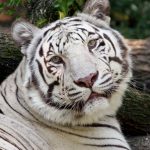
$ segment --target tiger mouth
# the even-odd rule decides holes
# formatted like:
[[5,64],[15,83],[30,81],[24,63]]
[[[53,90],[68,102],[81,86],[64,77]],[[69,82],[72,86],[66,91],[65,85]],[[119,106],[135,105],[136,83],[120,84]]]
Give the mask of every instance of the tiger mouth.
[[108,95],[106,94],[101,94],[93,92],[92,92],[88,99],[86,100],[89,101],[94,101],[102,97],[104,97],[108,98]]
[[100,94],[92,91],[90,95],[86,101],[79,101],[75,103],[73,109],[71,110],[75,110],[74,111],[79,113],[83,112],[85,106],[89,103],[91,103],[95,101],[100,101],[104,98],[108,99],[111,95],[112,94],[104,93]]
[[55,102],[48,102],[47,104],[53,107],[55,107],[60,110],[65,109],[72,110],[76,112],[82,112],[84,108],[87,103],[91,103],[95,101],[99,101],[103,99],[104,98],[109,99],[112,95],[115,91],[116,92],[117,87],[113,87],[113,89],[110,89],[102,93],[97,93],[93,91],[91,91],[91,93],[87,100],[85,101],[81,100],[83,101],[74,101],[73,103],[66,105],[67,104],[62,104]]
[[103,93],[99,94],[101,93],[97,93],[92,91],[90,95],[86,101],[85,102],[81,101],[75,103],[73,110],[77,111],[78,112],[82,112],[82,111],[87,103],[93,103],[91,102],[102,100],[102,98],[106,98],[107,99],[111,97],[112,93],[108,92],[107,94],[107,92]]
[[107,93],[100,94],[95,92],[91,92],[91,93],[88,99],[87,98],[87,102],[90,102],[103,98],[101,97],[108,98],[112,95],[111,94],[107,94]]

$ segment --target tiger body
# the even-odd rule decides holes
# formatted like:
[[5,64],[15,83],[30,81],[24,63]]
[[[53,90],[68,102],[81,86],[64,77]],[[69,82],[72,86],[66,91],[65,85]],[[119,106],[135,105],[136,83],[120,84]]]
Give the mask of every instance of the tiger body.
[[124,41],[123,37],[116,31],[110,28],[104,20],[98,21],[85,14],[80,14],[76,17],[66,18],[55,22],[41,29],[39,29],[25,22],[19,22],[15,23],[12,34],[15,40],[22,45],[22,51],[24,58],[14,73],[9,76],[0,86],[0,108],[1,112],[0,119],[0,149],[15,150],[28,150],[32,149],[41,150],[89,150],[131,150],[125,139],[121,131],[120,126],[115,116],[118,109],[122,103],[122,97],[129,81],[131,76],[131,62],[129,54],[129,50]]

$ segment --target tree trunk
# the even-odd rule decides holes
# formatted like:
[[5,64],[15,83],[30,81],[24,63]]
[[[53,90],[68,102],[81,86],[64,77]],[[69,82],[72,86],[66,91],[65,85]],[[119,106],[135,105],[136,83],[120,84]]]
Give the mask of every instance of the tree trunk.
[[133,87],[146,92],[150,92],[150,37],[149,39],[143,40],[127,40],[129,46],[131,47],[132,51],[131,51],[133,63],[133,74],[132,85]]
[[131,52],[133,61],[133,78],[130,84],[130,87],[125,96],[124,99],[123,105],[119,111],[118,116],[122,124],[123,129],[127,134],[132,135],[138,135],[142,134],[144,135],[150,133],[150,83],[150,39],[145,39],[147,40],[127,40],[128,43],[132,50]]

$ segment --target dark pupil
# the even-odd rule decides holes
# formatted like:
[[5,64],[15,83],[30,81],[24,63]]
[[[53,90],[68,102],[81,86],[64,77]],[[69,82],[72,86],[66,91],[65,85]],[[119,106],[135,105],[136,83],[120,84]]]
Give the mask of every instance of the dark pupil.
[[89,42],[88,45],[89,48],[94,48],[96,46],[96,42],[97,41],[93,40]]
[[58,63],[56,64],[61,63],[62,63],[62,59],[60,57],[56,56],[55,56],[51,58],[51,61],[54,63]]

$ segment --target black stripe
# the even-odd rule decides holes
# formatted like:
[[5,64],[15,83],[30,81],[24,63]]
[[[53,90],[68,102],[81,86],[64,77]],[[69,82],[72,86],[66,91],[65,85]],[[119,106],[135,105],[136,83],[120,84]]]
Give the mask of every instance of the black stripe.
[[70,89],[67,90],[69,91],[77,90],[74,88],[70,88]]
[[[81,100],[77,102],[74,101],[73,103],[69,104],[61,104],[57,102],[53,102],[51,98],[52,97],[49,97],[47,96],[44,101],[46,101],[44,102],[52,107],[54,107],[59,110],[65,109],[70,110],[82,111],[81,110],[83,109],[84,105],[85,105],[83,101]],[[50,95],[52,92],[49,92]]]
[[118,64],[122,64],[122,60],[119,59],[121,58],[115,57],[109,57],[109,62],[114,61],[120,63]]
[[123,79],[119,79],[115,82],[119,84],[123,81]]
[[68,92],[68,96],[71,97],[72,97],[77,95],[81,93],[82,92],[77,92],[75,93],[69,94]]
[[43,55],[43,50],[42,45],[39,51],[39,56],[42,57]]
[[44,32],[43,36],[45,37],[46,35],[51,29],[48,29],[48,30]]
[[104,47],[101,51],[100,49],[100,52],[104,51],[105,49],[104,45],[105,47],[105,42],[103,41],[101,41],[97,47],[97,48]]
[[4,130],[0,128],[0,129],[2,132],[7,134],[12,137],[17,141],[27,150],[29,150],[21,143],[23,142],[21,142],[15,137],[9,133]]
[[0,114],[4,114],[2,110],[0,108]]
[[81,23],[82,20],[78,18],[69,18],[66,20],[70,21],[67,23],[77,22]]
[[75,27],[78,26],[82,26],[82,24],[78,22],[76,24],[76,22],[73,24],[70,25],[74,27],[75,25]]
[[87,136],[81,135],[67,131],[57,128],[51,126],[51,128],[52,128],[59,131],[64,133],[67,134],[74,136],[75,136],[88,139],[99,140],[112,139],[122,141],[122,140],[115,138],[109,138],[101,137],[97,137]]
[[38,65],[39,71],[43,79],[43,80],[47,85],[47,83],[44,76],[42,66],[38,60],[36,58],[36,61]]
[[0,147],[0,150],[9,150],[2,147]]
[[23,150],[19,147],[14,143],[7,138],[3,137],[0,135],[0,138],[7,142],[15,147],[20,150]]
[[105,34],[103,34],[105,39],[107,39],[111,44],[114,50],[115,54],[116,57],[116,50],[114,45],[110,38]]
[[68,105],[64,104],[63,105],[57,102],[52,102],[50,98],[49,98],[45,100],[46,104],[50,105],[51,107],[55,107],[55,108],[60,110],[65,109],[71,109],[72,107],[72,105]]
[[42,39],[41,36],[38,40],[37,38],[36,44],[35,42],[33,49],[32,47],[31,55],[31,59],[29,61],[30,68],[32,65],[32,63],[34,59],[37,48],[40,43]]
[[47,42],[48,42],[52,39],[53,35],[52,35],[48,38]]
[[37,43],[36,47],[38,47],[38,46],[41,42],[42,41],[42,37],[41,36],[38,40],[37,38],[37,42],[35,43]]
[[23,82],[24,69],[22,66],[20,69],[20,76]]
[[94,123],[89,125],[84,125],[84,127],[103,127],[112,129],[120,133],[122,132],[116,127],[111,125],[98,123]]
[[117,116],[113,115],[107,115],[107,117],[111,118],[115,118]]
[[[51,106],[54,104],[55,107],[55,104],[53,103],[51,98],[52,96],[52,92],[54,88],[54,86],[58,85],[60,84],[56,81],[52,82],[50,85],[49,83],[49,87],[47,93],[47,94],[44,98],[45,103],[50,105]],[[57,104],[56,105],[57,107]]]
[[[88,32],[85,28],[79,27],[77,28],[80,29],[83,33],[84,31]],[[93,34],[94,34],[94,33],[93,32]]]
[[59,22],[57,23],[56,23],[54,27],[49,28],[48,30],[44,32],[43,36],[45,37],[49,31],[52,31],[61,26],[62,24],[63,23]]
[[84,40],[82,36],[78,33],[77,34],[81,39],[83,43],[84,41]]
[[36,121],[40,121],[27,109],[25,108],[27,107],[24,107],[19,98],[18,92],[19,90],[16,80],[16,79],[15,77],[16,90],[16,99],[17,101],[23,109],[25,109]]
[[110,66],[107,62],[100,58],[97,58],[106,64],[111,71]]
[[124,76],[128,73],[129,69],[129,65],[127,61],[128,60],[124,60],[122,66],[123,69],[122,70],[121,74]]
[[4,100],[9,107],[18,114],[23,117],[26,118],[25,116],[13,108],[8,102],[5,97],[3,93],[1,91],[1,94]]
[[102,79],[107,75],[111,73],[106,72],[108,73],[102,74],[104,75],[100,78]]
[[98,145],[94,144],[83,144],[87,146],[98,147],[104,147],[102,148],[107,147],[111,147],[114,148],[112,147],[119,148],[127,150],[130,150],[126,147],[121,145],[111,144]]
[[48,53],[53,52],[54,52],[54,47],[51,42],[49,45],[49,50],[47,52],[47,56],[51,55]]
[[77,95],[76,97],[70,97],[70,100],[74,101],[75,100],[79,100],[80,99],[81,101],[82,97],[83,96],[78,95],[80,96]]
[[113,78],[111,77],[110,77],[101,83],[99,84],[101,85],[111,80]]
[[120,34],[118,34],[112,30],[112,34],[116,37],[121,50],[122,50],[123,53],[122,54],[123,57],[125,57],[127,53],[128,49],[122,40],[122,38],[118,35]]
[[[29,148],[29,147],[33,149],[31,150],[34,150],[31,144],[30,143],[30,142],[17,132],[15,130],[7,126],[7,129],[8,127],[10,131],[10,128],[14,133],[18,135],[19,139],[21,139],[28,144],[28,150]],[[5,130],[1,129],[0,130],[4,130],[2,131],[7,132]],[[9,134],[8,131],[7,133]],[[15,137],[14,136],[14,138],[15,138]],[[16,140],[17,140],[17,139],[16,138]],[[21,144],[21,143],[20,142],[20,144]]]

